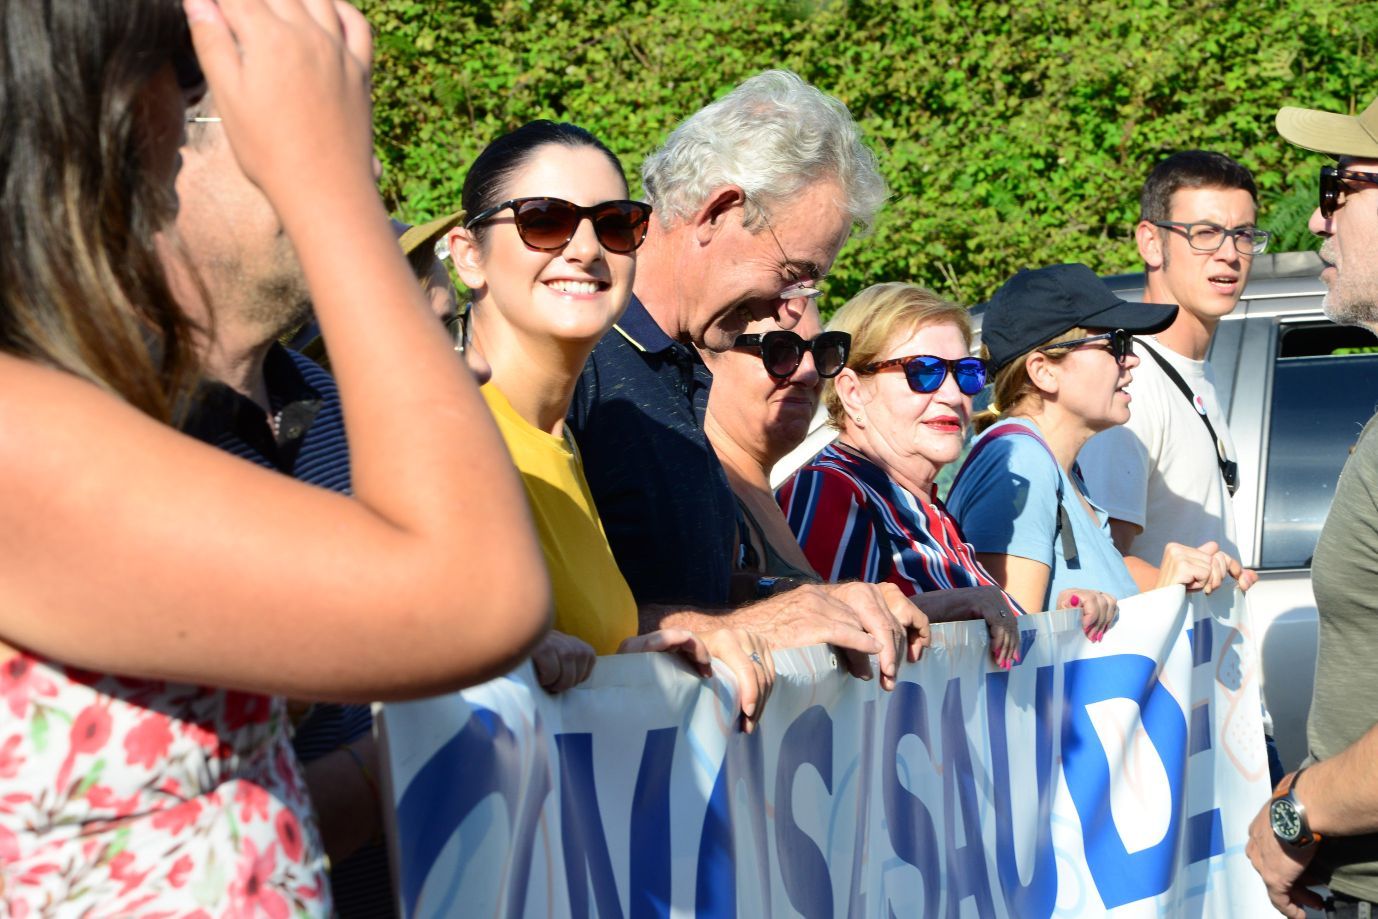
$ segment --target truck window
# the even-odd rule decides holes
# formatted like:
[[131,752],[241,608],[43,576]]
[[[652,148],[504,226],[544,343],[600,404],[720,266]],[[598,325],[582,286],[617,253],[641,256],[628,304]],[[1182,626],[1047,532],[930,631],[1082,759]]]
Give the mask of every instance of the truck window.
[[1363,426],[1378,408],[1378,338],[1365,329],[1319,323],[1285,326],[1280,331],[1273,378],[1271,416],[1266,464],[1260,568],[1308,568],[1332,497],[1336,480]]

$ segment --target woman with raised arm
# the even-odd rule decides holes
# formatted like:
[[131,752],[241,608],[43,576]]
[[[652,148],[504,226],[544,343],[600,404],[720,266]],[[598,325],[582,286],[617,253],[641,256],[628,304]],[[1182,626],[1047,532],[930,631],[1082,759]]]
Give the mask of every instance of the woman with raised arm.
[[[9,717],[0,728],[0,911],[8,914],[265,911],[326,916],[330,911],[320,844],[286,732],[282,696],[362,701],[447,691],[500,673],[519,662],[548,625],[549,591],[518,481],[478,393],[428,309],[392,237],[371,177],[368,26],[349,4],[311,0],[0,0],[0,117],[7,129],[0,155],[0,504],[0,693]],[[198,55],[243,171],[264,188],[298,251],[335,364],[349,430],[356,499],[303,485],[183,436],[170,425],[196,383],[193,338],[206,317],[184,317],[171,298],[158,255],[178,250],[169,235],[186,100],[202,92]]]

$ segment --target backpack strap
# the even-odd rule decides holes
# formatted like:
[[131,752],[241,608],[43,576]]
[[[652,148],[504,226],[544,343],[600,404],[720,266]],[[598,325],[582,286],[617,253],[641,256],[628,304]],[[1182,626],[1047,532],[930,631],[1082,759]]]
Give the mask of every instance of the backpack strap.
[[1048,455],[1057,471],[1057,500],[1058,510],[1054,539],[1060,539],[1065,561],[1069,567],[1077,562],[1078,555],[1070,517],[1065,507],[1063,477],[1057,459],[1044,439],[1035,431],[1021,424],[1005,421],[990,428],[974,446],[965,459],[954,480],[948,494],[955,490],[963,475],[979,454],[991,443],[1000,438],[1010,436],[1026,436],[1038,443]]
[[1238,467],[1235,461],[1228,459],[1223,442],[1216,432],[1205,410],[1204,401],[1198,403],[1196,395],[1177,370],[1151,345],[1142,339],[1137,339],[1166,375],[1182,393],[1204,424],[1215,447],[1218,467],[1231,497],[1235,494],[1238,484]]

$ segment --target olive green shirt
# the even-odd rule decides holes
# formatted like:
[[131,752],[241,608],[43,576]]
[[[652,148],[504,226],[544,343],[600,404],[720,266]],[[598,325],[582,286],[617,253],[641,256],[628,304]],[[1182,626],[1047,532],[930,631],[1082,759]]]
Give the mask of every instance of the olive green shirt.
[[[1314,690],[1308,723],[1310,756],[1321,761],[1346,750],[1378,722],[1378,432],[1377,415],[1367,423],[1341,473],[1332,504],[1314,554],[1312,576],[1319,617],[1319,642]],[[1331,889],[1360,899],[1378,901],[1378,833],[1359,836],[1323,838],[1315,860],[1318,867],[1332,872]]]

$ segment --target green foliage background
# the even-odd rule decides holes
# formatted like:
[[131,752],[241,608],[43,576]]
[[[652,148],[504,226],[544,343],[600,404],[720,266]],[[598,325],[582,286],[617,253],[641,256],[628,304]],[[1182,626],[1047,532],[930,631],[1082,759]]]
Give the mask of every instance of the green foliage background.
[[792,69],[848,104],[876,152],[894,194],[871,235],[850,240],[830,277],[826,313],[870,282],[913,279],[969,303],[979,301],[1020,267],[1081,260],[1105,274],[1139,269],[1131,238],[1139,187],[1152,163],[1171,150],[1200,147],[1228,152],[1253,169],[1262,194],[1260,223],[1279,234],[1273,251],[1316,247],[1304,225],[1314,205],[1317,167],[1327,160],[1284,143],[1274,132],[1274,115],[1282,104],[1358,112],[1378,93],[1378,3],[1340,0],[1187,3],[1146,0],[1051,2],[776,0],[752,4],[722,0],[430,0],[357,0],[376,30],[376,124],[385,195],[398,215],[415,222],[456,207],[467,163],[495,136],[538,116],[573,121],[590,129],[623,157],[635,193],[640,162],[678,121],[755,72],[776,66]]

